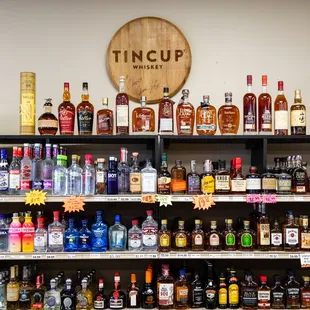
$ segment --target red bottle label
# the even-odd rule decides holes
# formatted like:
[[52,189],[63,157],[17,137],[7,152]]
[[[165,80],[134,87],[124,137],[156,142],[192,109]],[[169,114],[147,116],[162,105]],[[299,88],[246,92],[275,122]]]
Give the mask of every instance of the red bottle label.
[[61,109],[63,110],[59,111],[59,120],[60,134],[73,134],[74,132],[74,113],[65,109]]

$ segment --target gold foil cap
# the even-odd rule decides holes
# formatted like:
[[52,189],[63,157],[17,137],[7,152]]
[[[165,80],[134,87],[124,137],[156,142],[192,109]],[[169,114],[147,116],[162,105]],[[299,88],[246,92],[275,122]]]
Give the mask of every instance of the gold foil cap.
[[108,104],[108,99],[109,98],[106,97],[102,98],[102,105],[103,105],[107,106]]
[[103,158],[98,158],[97,161],[97,163],[105,163],[105,159]]
[[310,281],[310,277],[308,276],[303,276],[303,280],[306,282],[309,282]]
[[211,227],[214,226],[212,227],[217,226],[217,221],[211,221]]
[[178,221],[179,226],[180,225],[184,225],[184,221]]
[[199,219],[195,219],[195,223],[196,225],[201,224],[201,220]]
[[233,222],[233,220],[231,219],[227,219],[227,224],[232,224]]
[[167,219],[162,219],[161,222],[161,224],[166,225],[167,225]]
[[295,89],[295,99],[301,99],[301,90],[297,89],[296,91]]

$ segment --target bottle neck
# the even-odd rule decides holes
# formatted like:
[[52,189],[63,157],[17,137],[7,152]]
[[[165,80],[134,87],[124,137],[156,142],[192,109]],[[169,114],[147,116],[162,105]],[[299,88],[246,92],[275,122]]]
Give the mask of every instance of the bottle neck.
[[267,89],[267,85],[262,85],[262,93],[267,93],[268,92]]
[[123,149],[122,149],[120,153],[120,162],[127,163],[127,150]]
[[161,230],[167,230],[167,224],[162,224],[161,226]]
[[50,147],[46,147],[45,152],[45,157],[46,159],[50,159],[51,157],[51,148]]
[[119,93],[124,93],[125,91],[125,82],[124,81],[120,81],[119,88]]
[[89,94],[87,89],[83,89],[81,97],[83,102],[88,102],[89,100]]
[[249,84],[247,86],[247,93],[252,93],[252,86],[253,85]]
[[68,87],[66,87],[64,88],[63,97],[63,101],[66,102],[70,102],[71,98],[70,92]]
[[59,215],[54,215],[53,219],[54,221],[55,222],[59,222]]
[[196,173],[196,162],[191,162],[191,171],[192,173]]

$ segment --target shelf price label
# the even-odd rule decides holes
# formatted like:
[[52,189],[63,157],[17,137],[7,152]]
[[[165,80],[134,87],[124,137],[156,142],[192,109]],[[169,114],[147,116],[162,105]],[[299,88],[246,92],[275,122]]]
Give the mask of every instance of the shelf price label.
[[223,256],[219,253],[215,253],[217,254],[209,254],[209,258],[220,258]]
[[169,205],[173,206],[172,205],[172,196],[170,195],[157,195],[156,198],[159,203],[159,206],[163,206],[167,207]]
[[177,253],[176,256],[178,258],[188,258],[189,256],[189,254],[187,253]]
[[296,259],[300,258],[300,255],[296,253],[296,254],[291,253],[290,255],[289,253],[289,258],[292,259]]
[[193,197],[193,201],[194,207],[193,209],[203,210],[207,210],[213,206],[215,205],[214,199],[212,195],[213,194],[209,194],[204,195],[200,195],[195,197]]
[[63,208],[65,209],[64,212],[69,212],[69,213],[73,212],[77,212],[84,211],[84,207],[83,206],[85,205],[84,201],[84,197],[72,196],[73,197],[66,198],[64,201]]
[[199,253],[191,253],[190,256],[190,258],[201,258],[201,254]]
[[160,253],[159,256],[159,258],[170,258],[170,254],[168,253]]
[[156,202],[156,196],[152,194],[142,194],[141,197],[141,203],[145,203],[152,204]]
[[112,259],[117,259],[121,258],[121,255],[119,254],[111,254],[108,256]]
[[76,255],[74,254],[68,254],[67,258],[68,256],[68,259],[72,259],[76,258]]
[[46,259],[56,259],[56,255],[54,254],[48,254],[47,256],[46,254]]
[[276,194],[263,194],[262,197],[262,202],[266,204],[272,204],[277,203],[277,198]]
[[32,259],[42,259],[42,255],[32,255]]
[[246,197],[246,203],[260,203],[261,201],[261,195],[259,194],[247,194]]
[[145,258],[145,254],[135,254],[135,258],[140,259],[141,259]]
[[94,258],[99,258],[102,256],[98,253],[91,253],[90,255],[89,253],[89,258],[93,259]]
[[302,253],[304,254],[300,254],[301,269],[302,268],[310,268],[310,253]]
[[271,259],[277,259],[279,256],[279,254],[271,253],[269,255],[270,260]]
[[39,206],[41,205],[45,205],[46,197],[47,192],[43,192],[42,190],[33,190],[28,193],[26,193],[25,200],[25,204],[28,205],[32,206],[32,205],[36,206],[35,205]]

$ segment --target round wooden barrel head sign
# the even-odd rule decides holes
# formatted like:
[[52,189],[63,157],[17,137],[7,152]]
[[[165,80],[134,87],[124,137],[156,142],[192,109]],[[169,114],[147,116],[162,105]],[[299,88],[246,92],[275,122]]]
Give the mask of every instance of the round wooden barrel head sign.
[[131,21],[120,28],[113,37],[109,45],[107,52],[107,66],[109,75],[114,85],[118,88],[120,75],[125,77],[125,91],[131,99],[138,102],[141,96],[147,96],[147,103],[156,103],[163,97],[163,87],[169,87],[169,95],[172,96],[177,93],[186,81],[191,69],[191,53],[189,44],[184,35],[177,26],[166,20],[155,17],[143,17]]

